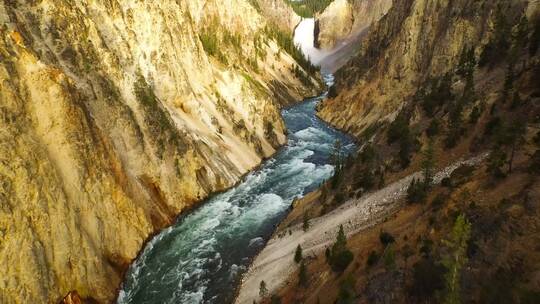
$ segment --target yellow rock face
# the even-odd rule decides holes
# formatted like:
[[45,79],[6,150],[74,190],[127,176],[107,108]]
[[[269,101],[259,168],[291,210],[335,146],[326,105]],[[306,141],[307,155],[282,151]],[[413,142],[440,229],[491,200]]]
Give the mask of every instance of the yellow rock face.
[[[275,80],[291,99],[316,93],[313,88],[307,88],[289,72],[294,61],[263,33],[265,21],[245,0],[216,1],[46,1],[0,2],[0,187],[0,303],[56,303],[76,289],[81,298],[92,298],[100,302],[110,302],[114,297],[123,272],[151,233],[171,223],[175,216],[212,192],[229,187],[285,141],[284,126],[279,114],[280,102],[284,104],[291,100],[274,100]],[[220,56],[207,54],[198,34],[211,32],[219,42]],[[242,37],[241,50],[226,42],[225,33]],[[257,65],[247,63],[247,58],[257,58]]]
[[320,47],[324,49],[332,49],[352,39],[356,36],[360,34],[372,24],[376,22],[383,16],[384,16],[392,5],[392,0],[334,0],[317,18],[319,26],[318,42]]
[[[323,103],[319,114],[336,126],[349,131],[359,136],[369,127],[386,120],[391,121],[396,115],[404,101],[410,98],[416,91],[419,85],[429,77],[440,76],[455,69],[464,46],[475,46],[477,53],[481,51],[479,45],[489,39],[494,9],[500,1],[480,1],[473,4],[465,0],[454,1],[444,0],[407,0],[394,2],[387,15],[371,27],[358,55],[336,74],[337,88],[339,96]],[[538,3],[519,0],[514,0],[504,4],[516,9],[522,9],[531,14],[538,12]]]

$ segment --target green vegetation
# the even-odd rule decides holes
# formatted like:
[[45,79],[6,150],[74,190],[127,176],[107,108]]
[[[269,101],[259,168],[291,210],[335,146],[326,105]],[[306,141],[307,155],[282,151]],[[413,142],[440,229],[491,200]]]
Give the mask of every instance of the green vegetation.
[[376,251],[371,251],[367,259],[366,263],[368,267],[372,267],[373,266],[378,262],[379,258],[379,256]]
[[424,203],[427,197],[427,192],[424,184],[421,180],[413,179],[407,190],[407,201],[410,203]]
[[443,265],[449,270],[445,275],[446,288],[445,299],[444,302],[448,304],[457,304],[461,303],[460,294],[460,284],[461,270],[468,261],[467,254],[467,250],[471,232],[471,224],[463,215],[459,215],[456,220],[452,232],[451,239],[445,243],[449,246],[450,253],[447,257],[443,259]]
[[385,250],[383,254],[383,258],[384,264],[387,270],[391,270],[395,268],[395,252],[392,245],[388,245]]
[[389,233],[387,232],[381,231],[379,237],[379,239],[381,243],[384,247],[386,247],[391,244],[395,242],[395,238]]
[[327,256],[328,262],[333,270],[336,272],[343,272],[348,266],[352,261],[354,257],[351,251],[347,247],[347,240],[344,232],[343,225],[341,225],[338,232],[336,240],[331,249],[327,251]]
[[314,66],[304,55],[302,51],[295,44],[291,35],[281,30],[275,25],[267,25],[264,30],[268,37],[276,41],[279,47],[286,51],[287,53],[291,55],[296,62],[307,72],[311,74],[315,73],[319,71],[319,67]]
[[408,291],[409,294],[420,302],[431,299],[438,292],[444,289],[444,277],[446,270],[444,266],[436,263],[431,258],[424,258],[413,266],[413,282]]
[[355,303],[355,299],[356,295],[355,289],[356,281],[353,276],[349,275],[340,283],[340,287],[337,301],[335,302],[338,304],[350,304]]
[[433,173],[435,165],[436,165],[435,154],[432,141],[429,141],[427,148],[423,151],[423,157],[421,165],[422,170],[423,174],[423,180],[425,190],[429,189],[433,181],[433,177],[434,173]]
[[[219,37],[218,32],[219,26],[217,20],[215,20],[210,23],[210,25],[201,31],[199,35],[199,38],[202,44],[204,51],[210,56],[214,57],[219,60],[222,64],[227,65],[228,63],[227,57],[226,57],[221,48],[223,44]],[[227,31],[223,36],[234,36]]]
[[307,268],[304,262],[302,262],[300,266],[299,273],[299,283],[298,281],[299,286],[306,287],[308,286],[308,279]]
[[315,14],[320,13],[329,5],[334,1],[332,0],[285,0],[294,10],[299,16],[306,18],[312,18]]
[[395,143],[398,140],[400,149],[398,154],[400,163],[402,168],[407,168],[410,164],[412,153],[416,150],[418,145],[418,141],[416,136],[409,127],[409,123],[411,116],[410,112],[404,109],[400,112],[395,120],[391,123],[389,128],[387,132],[387,140],[389,144]]
[[260,15],[262,11],[259,3],[258,0],[248,0],[248,1],[256,11],[257,11]]
[[134,93],[137,99],[145,111],[143,111],[145,115],[145,121],[148,125],[153,138],[157,143],[158,150],[157,153],[161,158],[166,144],[174,142],[177,144],[179,143],[178,136],[176,129],[166,109],[162,108],[161,104],[154,91],[146,81],[146,79],[140,74],[138,74],[136,82],[134,84]]
[[434,115],[446,101],[453,100],[454,97],[452,91],[452,77],[449,73],[444,76],[437,78],[429,80],[426,86],[422,87],[417,93],[415,97],[416,100],[421,102],[422,107],[426,113],[430,116]]
[[306,213],[304,213],[303,218],[303,231],[305,232],[309,229],[310,225],[310,220],[309,216],[306,211]]
[[259,292],[259,296],[262,298],[266,297],[268,294],[268,290],[266,284],[266,283],[264,280],[260,282]]
[[296,251],[295,250],[294,260],[296,263],[300,263],[303,259],[302,249],[300,245],[298,245]]
[[488,66],[493,66],[494,64],[507,56],[510,45],[509,37],[511,37],[511,26],[507,19],[503,6],[499,4],[496,10],[494,20],[494,26],[493,35],[490,41],[485,45],[482,53],[480,57],[479,64],[481,67]]

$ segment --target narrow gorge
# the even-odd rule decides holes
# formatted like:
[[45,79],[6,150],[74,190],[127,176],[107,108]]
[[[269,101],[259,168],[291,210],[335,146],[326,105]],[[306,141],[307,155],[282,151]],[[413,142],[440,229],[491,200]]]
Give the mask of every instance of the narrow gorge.
[[114,303],[237,303],[241,304],[330,303],[540,303],[540,209],[540,0],[259,0],[0,0],[0,303],[50,303],[73,304]]

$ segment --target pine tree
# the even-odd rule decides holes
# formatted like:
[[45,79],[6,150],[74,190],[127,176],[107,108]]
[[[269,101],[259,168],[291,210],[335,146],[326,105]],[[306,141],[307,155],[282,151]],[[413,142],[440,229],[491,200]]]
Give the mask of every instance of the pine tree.
[[259,296],[262,298],[266,297],[268,294],[268,290],[265,282],[264,280],[260,282]]
[[452,232],[451,239],[446,243],[450,251],[450,255],[443,259],[443,264],[447,269],[448,271],[445,276],[446,286],[445,303],[450,304],[457,304],[461,303],[460,294],[460,281],[461,271],[464,265],[468,262],[467,255],[467,250],[471,232],[471,223],[461,214],[456,220]]
[[509,126],[507,131],[508,133],[508,140],[509,138],[508,144],[511,149],[510,156],[508,160],[508,173],[512,173],[513,166],[513,162],[517,148],[525,141],[524,137],[526,133],[526,123],[521,120],[516,120]]
[[304,262],[302,262],[300,266],[299,273],[299,285],[303,287],[307,287],[308,285],[308,279],[307,268]]
[[333,150],[332,151],[331,158],[332,162],[336,169],[334,170],[338,171],[341,170],[343,163],[343,157],[342,144],[340,140],[339,139],[334,142]]
[[504,85],[503,90],[503,102],[505,102],[510,93],[513,89],[515,77],[514,70],[514,64],[513,62],[509,62],[506,72]]
[[424,182],[424,189],[426,189],[430,188],[433,181],[433,172],[435,165],[435,154],[432,141],[429,141],[428,145],[426,149],[423,153],[423,159],[421,165],[423,173],[424,179],[423,184]]
[[305,232],[309,229],[310,225],[310,221],[309,216],[306,211],[303,216],[303,231]]
[[345,236],[343,225],[340,225],[340,227],[337,235],[335,245],[334,243],[333,251],[336,252],[343,251],[347,249],[347,243],[346,234]]
[[354,257],[351,251],[347,247],[347,241],[346,236],[344,232],[343,226],[341,224],[337,235],[336,240],[328,254],[328,261],[333,270],[337,272],[341,272],[345,270],[352,261]]
[[299,245],[298,245],[295,253],[294,260],[296,263],[300,263],[303,259],[303,255],[301,246]]

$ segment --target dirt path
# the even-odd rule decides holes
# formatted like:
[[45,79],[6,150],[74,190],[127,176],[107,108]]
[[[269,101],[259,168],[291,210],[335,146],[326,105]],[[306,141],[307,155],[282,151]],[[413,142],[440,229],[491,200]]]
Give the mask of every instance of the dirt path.
[[[405,196],[407,189],[413,178],[420,178],[422,173],[418,172],[389,185],[381,190],[368,194],[358,199],[351,199],[337,209],[323,216],[310,221],[310,228],[307,232],[303,231],[301,225],[291,227],[291,233],[281,237],[274,235],[262,251],[253,262],[250,268],[243,278],[239,294],[236,300],[236,304],[251,304],[255,300],[259,300],[259,290],[260,282],[264,280],[270,295],[286,283],[292,273],[296,270],[297,266],[294,262],[294,255],[297,245],[301,245],[305,256],[317,253],[324,249],[334,242],[339,226],[343,224],[346,234],[351,235],[381,222],[400,208],[399,199]],[[487,153],[464,161],[459,161],[437,173],[434,178],[434,183],[439,184],[443,178],[450,176],[452,172],[463,164],[474,165],[486,158]]]

